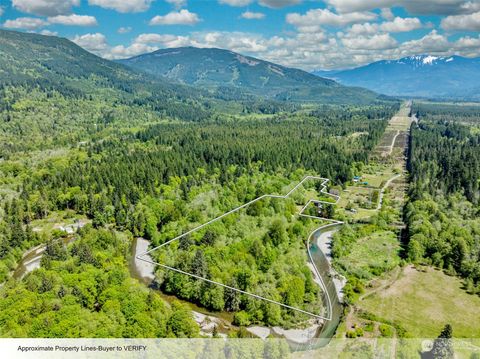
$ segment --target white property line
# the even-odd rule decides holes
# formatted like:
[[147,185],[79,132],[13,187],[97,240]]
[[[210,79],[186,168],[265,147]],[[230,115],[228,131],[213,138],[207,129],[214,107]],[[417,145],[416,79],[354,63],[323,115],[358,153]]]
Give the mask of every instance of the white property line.
[[[326,218],[303,214],[310,203],[322,203],[336,205],[340,199],[340,196],[328,193],[326,190],[326,185],[330,180],[326,178],[314,176],[306,176],[294,187],[285,195],[263,195],[257,198],[231,210],[168,241],[143,253],[138,254],[135,258],[164,268],[170,270],[210,283],[215,284],[234,291],[259,299],[321,319],[329,321],[332,320],[332,303],[326,286],[313,260],[310,250],[310,241],[314,233],[321,229],[345,223],[343,222]],[[331,223],[319,227],[310,234],[307,240],[307,251],[315,273],[319,279],[323,290],[327,299],[327,317],[318,315],[299,308],[293,307],[277,301],[236,288],[200,276],[147,259],[141,258],[157,250],[198,230],[246,207],[253,203],[265,198],[273,198],[286,199],[306,181],[311,179],[316,180],[322,180],[320,193],[334,198],[336,202],[332,202],[317,200],[309,200],[305,206],[300,210],[299,215],[303,217],[323,220]]]

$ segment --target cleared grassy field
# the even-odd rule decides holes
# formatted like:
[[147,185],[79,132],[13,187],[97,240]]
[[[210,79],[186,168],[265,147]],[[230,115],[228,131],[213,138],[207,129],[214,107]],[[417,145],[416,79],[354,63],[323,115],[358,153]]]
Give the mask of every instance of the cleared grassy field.
[[398,253],[400,246],[395,234],[390,231],[380,231],[359,239],[351,247],[350,253],[345,257],[337,262],[350,273],[353,273],[360,278],[371,279],[375,274],[378,275],[384,272],[392,269],[399,264],[400,260]]
[[393,140],[397,134],[397,131],[389,128],[387,128],[384,133],[379,143],[378,144],[379,147],[389,146],[391,145]]
[[413,118],[409,116],[410,112],[410,108],[408,105],[404,104],[396,116],[392,117],[383,135],[376,148],[372,152],[372,157],[375,158],[384,160],[389,158],[394,159],[401,157],[408,138],[407,134],[413,120]]
[[411,125],[412,119],[406,115],[404,116],[397,116],[393,117],[389,124],[387,128],[387,130],[392,130],[407,131]]
[[452,325],[454,338],[480,338],[480,297],[466,293],[462,288],[462,283],[458,278],[447,276],[443,272],[428,268],[417,269],[412,266],[407,266],[399,278],[386,289],[380,290],[358,302],[357,306],[382,318],[393,321],[405,328],[410,335],[418,338],[438,336],[444,325],[448,323]]
[[33,230],[33,231],[40,232],[50,233],[56,229],[60,229],[63,227],[71,226],[79,222],[84,223],[82,224],[92,222],[84,216],[76,214],[72,211],[66,210],[64,211],[58,211],[50,213],[46,218],[37,220],[33,220],[30,224]]

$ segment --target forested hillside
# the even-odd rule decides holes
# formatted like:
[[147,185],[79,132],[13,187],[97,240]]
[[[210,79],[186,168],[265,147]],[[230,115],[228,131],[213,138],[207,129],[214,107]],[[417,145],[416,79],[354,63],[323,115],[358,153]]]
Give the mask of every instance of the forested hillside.
[[73,145],[93,137],[104,138],[119,127],[133,127],[167,118],[189,121],[200,121],[208,119],[218,112],[235,113],[272,113],[295,110],[297,106],[268,100],[259,100],[252,96],[245,96],[234,91],[223,91],[213,92],[178,84],[173,84],[159,78],[155,79],[116,63],[95,56],[66,39],[48,36],[0,30],[0,156],[7,156],[13,152]]
[[[98,57],[86,51],[69,40],[56,37],[0,30],[0,80],[3,91],[10,90],[13,94],[24,87],[28,91],[39,88],[47,98],[58,94],[68,98],[78,98],[84,100],[90,100],[93,105],[104,102],[135,106],[141,105],[144,109],[150,109],[162,113],[187,119],[181,112],[189,112],[188,107],[197,106],[199,111],[204,107],[195,102],[201,100],[201,91],[194,91],[185,86],[173,85],[159,79],[153,81],[146,76],[116,63]],[[2,92],[0,109],[7,114],[16,98],[11,98],[8,93]]]
[[454,107],[420,104],[416,108],[420,116],[419,125],[412,128],[411,147],[409,159],[409,168],[411,172],[411,181],[409,193],[410,201],[406,209],[409,236],[408,253],[410,259],[416,262],[426,262],[445,269],[452,274],[458,274],[466,279],[466,289],[471,292],[478,292],[480,280],[480,248],[479,241],[480,235],[479,206],[480,142],[478,127],[478,106],[458,106]]
[[365,89],[343,86],[334,81],[318,77],[302,70],[286,67],[226,50],[214,48],[205,48],[185,47],[181,48],[160,49],[154,52],[118,61],[121,63],[159,77],[187,84],[213,89],[219,92],[224,91],[230,92],[234,91],[244,94],[254,94],[258,96],[284,101],[334,103],[367,104],[382,100],[379,95]]

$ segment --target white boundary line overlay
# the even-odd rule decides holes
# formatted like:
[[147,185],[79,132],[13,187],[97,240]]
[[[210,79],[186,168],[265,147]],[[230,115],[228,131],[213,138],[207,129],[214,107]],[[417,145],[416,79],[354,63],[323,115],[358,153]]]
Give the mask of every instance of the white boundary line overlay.
[[[314,234],[319,230],[333,226],[345,224],[344,222],[332,219],[304,214],[303,213],[311,203],[337,205],[340,199],[340,196],[327,192],[327,184],[330,180],[326,178],[315,176],[306,176],[285,195],[263,195],[257,198],[231,210],[176,237],[167,241],[164,243],[145,252],[138,254],[136,258],[143,261],[204,281],[213,284],[259,299],[320,319],[327,321],[332,320],[332,303],[327,288],[319,271],[314,262],[310,249],[310,242]],[[313,267],[314,271],[320,282],[323,291],[327,300],[327,316],[323,316],[267,298],[236,288],[175,268],[147,259],[141,258],[167,245],[207,226],[260,200],[266,198],[271,198],[286,199],[302,185],[306,180],[316,180],[322,180],[320,193],[333,198],[334,202],[310,199],[300,211],[298,215],[302,217],[321,220],[330,222],[319,227],[310,233],[307,240],[307,250],[309,259]]]

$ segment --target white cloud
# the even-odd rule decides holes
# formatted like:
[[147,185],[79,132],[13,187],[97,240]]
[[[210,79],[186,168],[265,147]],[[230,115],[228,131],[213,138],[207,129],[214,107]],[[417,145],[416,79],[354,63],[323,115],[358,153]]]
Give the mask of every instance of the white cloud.
[[304,47],[309,49],[311,45],[312,46],[319,45],[327,40],[328,38],[326,34],[322,32],[318,32],[302,33],[299,34],[293,38],[288,40],[287,42],[289,42],[292,46],[296,42],[297,42],[297,46],[300,48]]
[[379,32],[379,24],[365,23],[361,24],[353,24],[351,28],[347,30],[346,34],[340,33],[341,36],[345,35],[346,36],[366,35],[373,34]]
[[389,8],[382,8],[381,11],[381,16],[386,20],[392,20],[394,19],[394,15],[391,9]]
[[403,18],[397,17],[392,21],[380,23],[372,23],[354,24],[351,28],[347,30],[347,36],[365,35],[369,35],[376,34],[382,32],[392,33],[401,32],[408,32],[422,27],[421,21],[417,18]]
[[113,59],[133,57],[142,54],[152,52],[161,48],[171,48],[189,46],[200,46],[188,37],[175,35],[165,34],[147,33],[139,35],[129,46],[120,45],[112,47],[108,52],[105,57]]
[[252,0],[219,0],[220,5],[221,4],[224,4],[236,7],[241,7],[246,6],[252,3],[254,1]]
[[398,45],[397,41],[388,34],[378,34],[371,37],[366,37],[346,38],[342,39],[342,43],[347,47],[351,49],[373,50],[377,50],[392,49]]
[[480,37],[475,38],[469,37],[471,36],[467,36],[459,39],[455,42],[455,47],[458,49],[476,49],[478,53],[479,51],[480,53]]
[[167,34],[145,33],[139,35],[133,42],[133,44],[156,45],[160,45],[167,48],[174,47],[192,46],[194,43],[189,37],[185,36]]
[[89,34],[75,36],[72,40],[75,43],[88,51],[103,57],[108,50],[109,46],[108,46],[106,37],[100,33],[87,33]]
[[70,15],[58,15],[54,17],[49,17],[48,22],[52,24],[59,24],[71,26],[94,26],[98,25],[96,18],[92,16],[84,15],[79,15],[74,14]]
[[305,33],[316,33],[321,32],[323,31],[320,25],[309,25],[311,26],[305,25],[307,26],[298,26],[296,29],[300,34]]
[[132,27],[120,27],[119,29],[118,27],[117,33],[121,34],[125,34],[130,32],[132,31]]
[[187,5],[187,0],[166,0],[166,2],[172,5],[177,9],[179,9]]
[[441,27],[446,30],[461,30],[476,31],[480,31],[480,11],[478,12],[466,15],[461,15],[449,16],[441,20]]
[[400,5],[404,6],[407,11],[413,14],[430,14],[445,15],[465,13],[469,13],[479,5],[477,0],[472,1],[458,0],[432,0],[428,1],[420,0],[400,0]]
[[4,12],[4,9],[1,5],[0,7],[0,16],[2,16]]
[[318,25],[320,26],[324,25],[329,26],[339,27],[358,22],[374,20],[377,16],[373,13],[369,12],[353,12],[345,14],[336,14],[327,9],[313,9],[308,11],[303,15],[296,13],[288,13],[286,19],[287,23],[291,24],[298,27]]
[[480,11],[480,1],[476,0],[474,1],[469,1],[466,3],[461,5],[461,9],[465,12],[468,13]]
[[420,39],[412,40],[405,42],[401,45],[401,50],[406,51],[410,54],[416,54],[445,53],[449,51],[451,47],[451,45],[448,40],[444,35],[438,34],[437,30],[432,30],[431,32]]
[[247,11],[241,14],[241,18],[248,19],[261,19],[265,18],[265,14],[259,12],[255,12]]
[[410,14],[441,14],[445,15],[452,14],[467,13],[479,10],[480,5],[478,0],[473,0],[469,1],[463,0],[325,0],[326,3],[334,8],[340,13],[344,13],[386,8],[397,6],[404,7]]
[[45,29],[41,31],[40,32],[41,35],[50,36],[58,36],[58,32],[52,31]]
[[391,6],[396,0],[324,0],[327,4],[335,8],[338,12],[343,13],[372,10],[378,8],[387,8]]
[[185,9],[183,9],[178,12],[171,12],[163,16],[158,15],[151,19],[149,23],[151,25],[193,25],[201,21],[196,13],[192,13]]
[[3,25],[3,27],[8,28],[18,29],[33,30],[53,24],[58,24],[72,26],[94,26],[98,24],[94,16],[79,15],[73,14],[71,15],[59,15],[52,17],[48,17],[47,20],[41,19],[39,18],[23,17],[15,19],[6,20]]
[[3,25],[3,27],[7,28],[16,29],[33,30],[49,25],[49,23],[41,19],[37,18],[25,17],[21,17],[21,18],[6,20]]
[[453,48],[457,54],[461,54],[462,56],[471,57],[480,57],[480,36],[476,37],[465,36],[460,38],[455,42],[453,44]]
[[423,23],[417,18],[407,18],[395,17],[392,21],[383,23],[379,26],[382,31],[391,32],[406,32],[421,28]]
[[243,53],[254,53],[263,52],[268,49],[268,45],[262,35],[239,32],[224,32],[216,31],[214,32],[198,32],[191,35],[192,46],[209,47],[218,47],[232,50],[233,51]]
[[73,6],[80,6],[80,0],[12,0],[13,7],[22,12],[28,13],[41,16],[53,16],[58,15],[69,14]]
[[170,36],[177,37],[174,35],[169,35],[154,33],[143,33],[136,37],[137,38],[133,41],[136,43],[147,44],[162,43],[167,38],[171,39],[172,37]]
[[146,53],[152,52],[157,50],[160,48],[157,46],[151,46],[144,44],[135,43],[127,47],[123,45],[114,46],[113,48],[109,49],[108,53],[103,56],[108,59],[118,59],[127,58],[135,56]]
[[[258,0],[259,5],[266,7],[272,8],[276,9],[300,4],[304,0]],[[236,7],[243,7],[249,5],[256,0],[218,0],[219,4],[224,4]]]
[[88,0],[89,5],[95,5],[103,8],[116,10],[121,13],[130,13],[143,12],[149,9],[151,4],[154,0]]
[[259,4],[266,7],[273,8],[282,8],[284,7],[296,5],[301,3],[303,1],[301,0],[259,0]]

